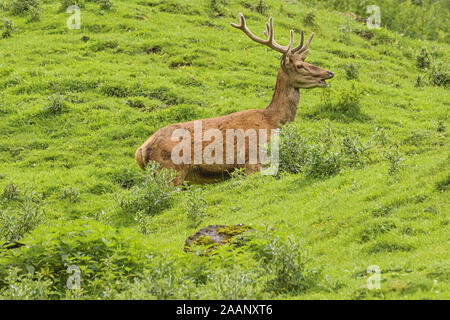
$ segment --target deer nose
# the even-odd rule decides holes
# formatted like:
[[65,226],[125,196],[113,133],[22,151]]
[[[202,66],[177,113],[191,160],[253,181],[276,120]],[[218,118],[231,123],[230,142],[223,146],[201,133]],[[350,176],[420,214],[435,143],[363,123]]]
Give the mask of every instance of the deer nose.
[[330,78],[333,78],[334,77],[334,73],[330,71],[328,71]]

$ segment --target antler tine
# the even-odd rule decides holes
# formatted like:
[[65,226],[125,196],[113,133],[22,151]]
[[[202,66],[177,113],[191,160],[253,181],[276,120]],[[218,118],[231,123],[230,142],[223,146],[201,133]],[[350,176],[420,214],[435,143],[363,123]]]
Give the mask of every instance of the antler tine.
[[311,42],[314,36],[314,32],[310,35],[305,45],[306,46],[303,46],[304,34],[303,30],[302,32],[301,30],[301,40],[299,46],[298,46],[292,50],[293,53],[297,53],[298,54],[303,52],[307,50],[310,45]]
[[293,35],[293,31],[291,30],[290,38],[290,42],[288,46],[282,46],[277,43],[274,39],[274,34],[273,21],[272,17],[269,18],[269,22],[266,25],[266,29],[263,34],[268,37],[267,41],[256,36],[250,31],[246,25],[245,19],[242,13],[239,13],[240,25],[234,24],[236,23],[231,23],[231,26],[241,30],[250,38],[254,41],[267,46],[279,52],[284,54],[290,50],[292,46],[293,40],[294,42]]
[[302,29],[301,33],[301,37],[300,44],[296,47],[293,49],[292,48],[292,52],[295,52],[301,49],[303,45],[304,39],[304,32]]

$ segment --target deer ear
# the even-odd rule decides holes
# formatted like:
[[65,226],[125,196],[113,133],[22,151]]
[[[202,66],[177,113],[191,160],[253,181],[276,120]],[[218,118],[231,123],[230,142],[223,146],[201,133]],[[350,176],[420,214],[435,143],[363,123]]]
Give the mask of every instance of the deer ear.
[[300,54],[300,59],[303,61],[307,60],[306,59],[306,58],[310,52],[309,48],[308,50],[305,51]]

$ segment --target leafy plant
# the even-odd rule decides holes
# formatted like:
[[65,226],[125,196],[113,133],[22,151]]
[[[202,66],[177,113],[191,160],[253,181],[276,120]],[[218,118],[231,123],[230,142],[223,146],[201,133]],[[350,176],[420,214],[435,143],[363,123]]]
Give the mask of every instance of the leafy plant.
[[30,11],[40,12],[40,6],[41,4],[39,0],[11,0],[9,3],[9,9],[13,15],[21,15],[25,13],[26,12],[32,12]]
[[429,81],[431,85],[436,86],[441,86],[446,88],[450,87],[450,72],[448,64],[441,62],[436,62],[431,66],[427,73],[427,76]]
[[201,193],[199,189],[191,189],[188,194],[185,202],[186,212],[188,219],[190,227],[195,227],[199,225],[206,216],[206,210],[208,207],[206,201],[201,197]]
[[[42,226],[22,240],[28,246],[20,248],[20,255],[16,255],[12,252],[0,258],[1,269],[8,265],[23,271],[30,267],[40,273],[39,278],[44,281],[50,281],[53,289],[49,298],[64,297],[68,288],[66,284],[72,274],[67,270],[71,266],[76,266],[80,272],[80,285],[85,297],[94,296],[101,296],[103,291],[107,291],[112,286],[120,286],[117,280],[132,279],[142,272],[147,257],[150,253],[140,240],[139,235],[121,231],[92,220],[81,220],[71,222],[63,221],[50,226]],[[0,283],[0,288],[5,287],[5,282]]]
[[73,203],[75,203],[79,201],[80,199],[80,195],[78,190],[74,188],[70,187],[69,188],[63,189],[61,193],[60,199],[66,199]]
[[228,5],[228,0],[210,0],[210,5],[213,16],[214,16],[218,17],[223,16],[226,14],[227,10],[226,6]]
[[51,293],[51,281],[47,279],[43,280],[39,279],[43,276],[39,273],[34,273],[33,269],[30,269],[25,272],[19,268],[15,267],[9,267],[5,270],[7,273],[4,279],[5,285],[0,290],[0,300],[35,300],[33,299],[43,300],[48,299]]
[[110,10],[113,6],[113,2],[110,0],[97,0],[97,1],[99,5],[100,10]]
[[66,105],[64,101],[65,97],[59,94],[55,94],[48,97],[49,103],[47,106],[43,108],[43,111],[47,112],[50,114],[55,115],[60,113],[64,111],[66,107]]
[[60,6],[59,11],[61,12],[65,12],[69,6],[70,6],[74,5],[79,7],[80,8],[84,8],[85,6],[84,0],[60,0]]
[[303,18],[303,22],[305,25],[312,26],[316,26],[316,15],[312,12],[308,12]]
[[406,159],[401,158],[400,154],[398,151],[398,149],[393,146],[391,146],[389,150],[385,151],[384,156],[384,158],[388,161],[389,165],[389,167],[388,171],[389,175],[396,175],[398,172],[400,168],[400,163]]
[[347,80],[359,79],[358,78],[359,72],[358,67],[356,64],[352,63],[346,63],[344,66],[345,73]]
[[417,68],[421,69],[425,69],[430,67],[431,63],[431,61],[428,50],[425,48],[423,48],[417,56],[416,59],[416,64]]
[[266,283],[266,290],[281,293],[293,292],[297,293],[306,291],[318,285],[322,271],[317,268],[311,269],[307,267],[308,259],[305,251],[298,242],[291,238],[282,241],[279,237],[272,237],[264,235],[254,239],[250,245],[256,254],[256,258],[261,260],[262,267],[269,276]]
[[14,30],[14,26],[12,21],[8,19],[3,18],[3,24],[2,28],[3,30],[2,34],[2,38],[6,38],[11,37],[12,33]]
[[18,199],[18,198],[20,194],[18,187],[18,186],[11,182],[5,186],[5,187],[3,192],[1,196],[1,199],[4,201],[8,201],[16,199]]
[[262,15],[265,15],[267,13],[268,7],[264,0],[258,0],[258,2],[256,6],[255,7],[256,12],[257,12]]
[[27,200],[17,208],[4,210],[0,210],[0,239],[4,239],[6,241],[16,241],[21,239],[26,234],[43,222],[44,218],[42,210],[39,205],[29,200]]
[[142,177],[140,182],[134,186],[127,192],[122,195],[119,199],[119,205],[125,212],[135,214],[139,212],[144,215],[153,216],[172,206],[173,202],[173,195],[178,189],[174,187],[173,182],[176,176],[176,172],[165,169],[160,169],[158,163],[153,162],[148,164],[145,172]]

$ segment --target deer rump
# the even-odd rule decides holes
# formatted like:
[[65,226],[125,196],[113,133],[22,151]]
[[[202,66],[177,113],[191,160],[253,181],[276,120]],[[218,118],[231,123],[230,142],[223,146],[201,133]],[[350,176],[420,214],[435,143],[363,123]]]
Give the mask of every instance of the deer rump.
[[[150,137],[136,152],[136,161],[143,170],[150,161],[155,161],[159,163],[161,168],[173,169],[179,173],[174,183],[178,184],[185,180],[194,183],[209,183],[229,178],[231,173],[237,168],[244,168],[246,173],[252,173],[261,169],[260,152],[261,144],[269,143],[271,130],[277,128],[276,124],[272,122],[270,117],[266,116],[263,110],[247,110],[219,117],[169,125],[159,130]],[[215,143],[216,135],[209,139],[205,138],[205,133],[211,129],[218,129],[222,138],[222,157],[215,163],[206,163],[203,156],[206,148]],[[180,146],[182,138],[172,138],[173,134],[176,129],[185,130],[190,136],[190,155],[188,163],[174,163],[173,156],[183,156],[183,150],[179,153],[173,149]],[[245,134],[242,140],[244,145],[239,144],[239,138],[235,136],[227,140],[227,132],[241,130],[245,133],[249,129],[256,133],[256,144],[250,144],[250,137]],[[227,150],[233,149],[232,158],[234,162],[227,161]],[[244,158],[244,163],[238,163],[238,152],[243,152]],[[256,151],[257,161],[251,161],[250,150]],[[259,131],[265,131],[267,139],[260,139]],[[201,131],[194,126],[195,121],[201,121]],[[201,163],[196,163],[196,153],[201,155]],[[212,148],[211,155],[214,159],[216,149]],[[195,143],[198,136],[202,136],[200,142]],[[230,141],[234,146],[229,146]]]

